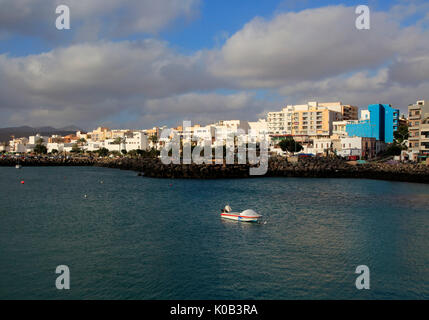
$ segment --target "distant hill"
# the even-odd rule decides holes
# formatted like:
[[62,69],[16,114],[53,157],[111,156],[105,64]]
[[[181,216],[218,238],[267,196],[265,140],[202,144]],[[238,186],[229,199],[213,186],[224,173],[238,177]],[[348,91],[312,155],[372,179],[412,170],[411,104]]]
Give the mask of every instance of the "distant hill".
[[66,135],[74,133],[81,130],[79,128],[74,126],[70,126],[62,128],[44,127],[35,128],[27,126],[23,126],[19,127],[0,128],[0,142],[10,141],[12,134],[17,138],[23,137],[27,137],[35,135],[38,133],[43,136],[60,135]]

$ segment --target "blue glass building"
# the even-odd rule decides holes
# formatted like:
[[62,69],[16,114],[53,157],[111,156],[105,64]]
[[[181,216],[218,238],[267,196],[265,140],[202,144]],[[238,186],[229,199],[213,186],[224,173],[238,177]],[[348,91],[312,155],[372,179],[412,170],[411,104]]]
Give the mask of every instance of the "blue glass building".
[[359,123],[349,124],[346,127],[346,131],[349,136],[375,138],[378,140],[388,143],[393,143],[394,139],[394,132],[397,131],[399,123],[399,110],[393,108],[389,105],[383,104],[375,104],[367,106],[370,113],[370,118],[367,120],[359,121]]

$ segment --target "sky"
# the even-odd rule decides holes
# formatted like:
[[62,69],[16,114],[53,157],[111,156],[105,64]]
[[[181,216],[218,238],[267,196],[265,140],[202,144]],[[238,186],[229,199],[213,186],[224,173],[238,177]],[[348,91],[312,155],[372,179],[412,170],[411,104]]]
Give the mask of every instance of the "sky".
[[[229,119],[256,120],[265,116],[266,112],[280,110],[284,105],[305,103],[309,101],[339,101],[364,108],[371,103],[388,103],[406,113],[407,106],[421,99],[429,99],[429,2],[416,0],[377,1],[273,0],[126,0],[0,0],[0,127],[28,125],[62,127],[72,125],[85,129],[97,127],[144,129],[162,125],[175,126],[186,120],[205,123]],[[56,30],[56,7],[62,3],[70,7],[71,30]],[[367,5],[370,9],[370,30],[358,30],[354,24],[358,16],[355,12],[357,5]]]

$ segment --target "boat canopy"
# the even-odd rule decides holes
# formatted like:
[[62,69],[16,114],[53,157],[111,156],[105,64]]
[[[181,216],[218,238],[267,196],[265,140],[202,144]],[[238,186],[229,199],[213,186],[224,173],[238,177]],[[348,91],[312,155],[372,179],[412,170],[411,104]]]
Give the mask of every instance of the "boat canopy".
[[239,215],[243,216],[250,217],[260,217],[260,215],[253,210],[249,209],[244,211]]

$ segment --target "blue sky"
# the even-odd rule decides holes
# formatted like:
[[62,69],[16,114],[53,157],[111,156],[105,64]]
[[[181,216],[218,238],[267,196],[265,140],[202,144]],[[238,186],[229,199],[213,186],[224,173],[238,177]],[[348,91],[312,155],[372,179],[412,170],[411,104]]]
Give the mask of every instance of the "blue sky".
[[[70,5],[72,31],[59,31],[54,28],[56,0],[38,0],[26,1],[0,0],[0,113],[0,126],[15,125],[77,125],[86,128],[97,125],[145,127],[153,125],[174,124],[186,119],[204,122],[235,118],[254,121],[270,110],[279,109],[284,105],[316,100],[330,101],[337,100],[364,108],[369,103],[389,103],[405,111],[408,104],[424,98],[429,88],[427,73],[429,66],[428,47],[429,5],[426,1],[348,1],[218,0],[131,0],[125,3],[118,0],[64,0],[59,2]],[[371,10],[371,30],[359,32],[354,26],[356,5],[368,5]]]

